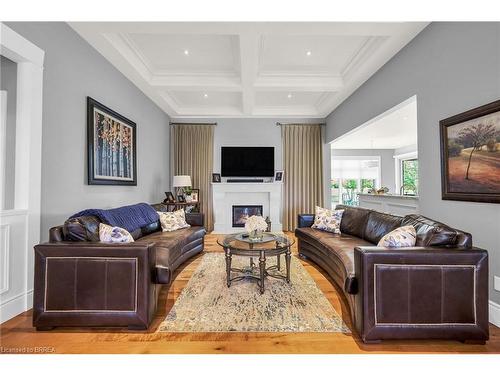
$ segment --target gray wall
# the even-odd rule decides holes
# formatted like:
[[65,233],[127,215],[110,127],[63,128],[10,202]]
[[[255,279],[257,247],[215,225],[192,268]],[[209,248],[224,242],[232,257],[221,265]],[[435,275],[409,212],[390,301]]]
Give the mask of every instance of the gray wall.
[[475,107],[500,99],[500,23],[432,23],[333,112],[327,119],[327,141],[331,141],[412,96],[417,94],[418,120],[418,146],[420,177],[420,210],[423,214],[472,233],[474,245],[488,249],[490,256],[490,299],[500,304],[500,292],[493,291],[493,275],[500,276],[500,206],[496,204],[450,201],[441,200],[441,179],[439,135],[439,120]]
[[395,193],[395,172],[394,149],[338,149],[331,151],[331,155],[336,156],[380,156],[381,164],[380,166],[381,170],[381,186],[388,187],[391,193]]
[[[140,202],[157,202],[163,200],[163,193],[169,183],[169,134],[168,129],[169,117],[65,23],[9,23],[8,26],[45,51],[43,91],[43,114],[41,224],[42,240],[46,240],[49,227],[60,224],[70,215],[84,208],[105,208]],[[90,96],[133,121],[137,123],[137,153],[138,157],[137,186],[90,186],[86,184],[86,96]]]
[[6,133],[7,140],[5,150],[5,166],[4,205],[4,209],[13,209],[15,197],[15,153],[16,131],[17,73],[17,63],[14,62],[0,55],[0,89],[8,92],[7,93]]
[[220,156],[222,146],[270,146],[275,147],[275,169],[278,170],[282,169],[282,157],[281,128],[275,124],[278,122],[285,123],[323,123],[324,119],[294,119],[272,118],[221,118],[217,119],[213,118],[201,119],[197,118],[195,119],[183,119],[173,122],[184,123],[217,123],[214,135],[214,172],[220,172],[221,161]]

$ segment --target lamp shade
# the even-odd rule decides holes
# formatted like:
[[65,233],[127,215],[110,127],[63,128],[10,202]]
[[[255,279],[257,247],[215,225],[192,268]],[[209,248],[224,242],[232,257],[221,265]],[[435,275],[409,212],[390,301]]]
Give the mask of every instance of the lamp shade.
[[173,177],[173,182],[172,186],[175,187],[191,187],[191,177],[188,175],[178,175]]

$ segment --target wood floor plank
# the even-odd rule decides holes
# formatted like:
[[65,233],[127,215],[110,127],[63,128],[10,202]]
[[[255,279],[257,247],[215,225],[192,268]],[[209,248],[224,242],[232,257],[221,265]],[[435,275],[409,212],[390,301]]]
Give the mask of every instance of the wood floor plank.
[[[355,334],[329,333],[239,333],[233,332],[211,333],[204,332],[194,333],[156,333],[156,329],[165,317],[200,263],[202,254],[187,262],[176,271],[175,280],[171,285],[162,289],[158,310],[152,325],[148,331],[129,331],[125,329],[102,329],[60,328],[47,332],[37,332],[31,325],[31,311],[26,312],[0,325],[0,345],[4,353],[7,349],[27,347],[52,347],[55,353],[171,353],[175,354],[194,353],[254,353],[258,354],[271,353],[336,353],[340,354],[355,353],[500,353],[500,328],[490,325],[490,340],[484,345],[465,344],[457,341],[427,340],[406,340],[388,341],[378,344],[365,345]],[[301,262],[338,313],[351,328],[351,324],[345,301],[340,293],[317,266],[299,258]],[[217,243],[217,235],[206,235],[205,252],[220,252],[221,248]],[[293,254],[297,257],[297,246],[293,245]]]

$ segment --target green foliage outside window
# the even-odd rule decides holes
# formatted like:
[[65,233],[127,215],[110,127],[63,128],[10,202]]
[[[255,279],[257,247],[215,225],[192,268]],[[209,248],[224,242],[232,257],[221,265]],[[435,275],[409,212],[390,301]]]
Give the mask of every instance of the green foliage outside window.
[[418,159],[412,159],[408,160],[402,160],[402,173],[403,177],[402,182],[404,187],[403,190],[403,194],[412,195],[416,195],[418,188]]
[[345,189],[357,189],[358,184],[356,179],[348,179],[343,181],[342,185],[344,188]]
[[365,189],[373,189],[375,186],[375,180],[369,179],[362,179],[361,182],[361,191],[365,192]]

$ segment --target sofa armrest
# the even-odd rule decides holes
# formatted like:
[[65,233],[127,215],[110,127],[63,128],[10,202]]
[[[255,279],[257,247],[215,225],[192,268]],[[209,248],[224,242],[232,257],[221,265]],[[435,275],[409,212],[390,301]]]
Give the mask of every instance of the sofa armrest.
[[83,325],[128,326],[147,328],[153,316],[154,308],[149,302],[154,291],[153,277],[155,270],[155,258],[154,247],[150,244],[142,243],[110,244],[83,242],[60,242],[42,244],[35,246],[33,325],[39,327]]
[[313,224],[315,215],[313,214],[299,214],[298,216],[298,220],[297,225],[299,228],[306,227],[311,227]]
[[59,226],[53,227],[49,229],[49,242],[54,243],[64,241],[64,237],[63,226],[61,225]]
[[363,314],[362,319],[357,320],[357,328],[364,341],[385,339],[424,338],[447,338],[478,340],[488,340],[488,255],[486,250],[474,248],[441,248],[427,247],[391,248],[370,246],[355,248],[354,258],[355,272],[359,287],[355,309]]
[[194,226],[204,226],[204,214],[202,213],[186,213],[186,221],[189,225]]

